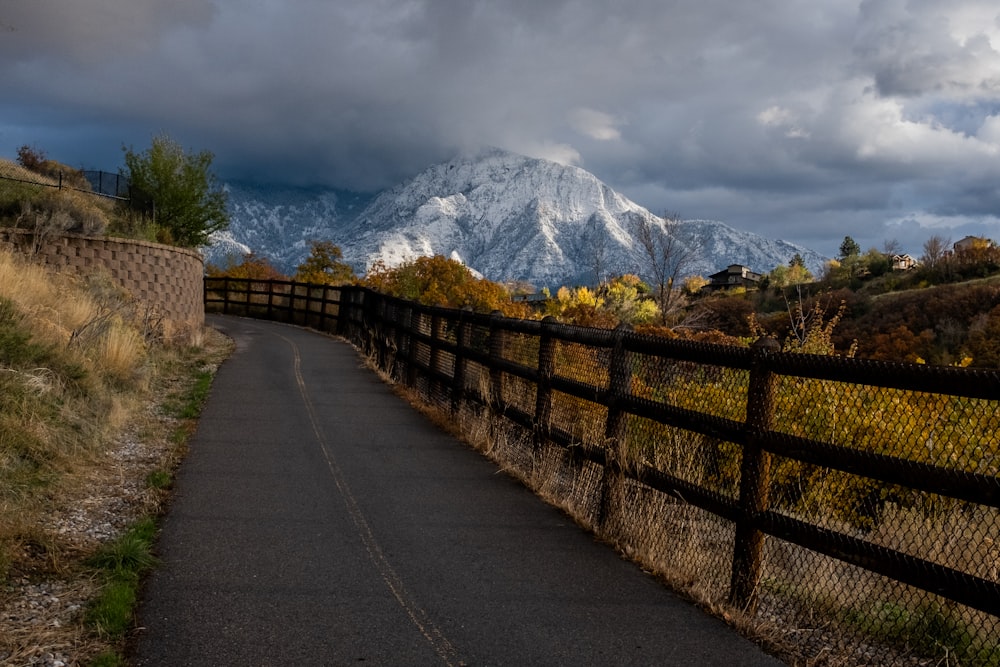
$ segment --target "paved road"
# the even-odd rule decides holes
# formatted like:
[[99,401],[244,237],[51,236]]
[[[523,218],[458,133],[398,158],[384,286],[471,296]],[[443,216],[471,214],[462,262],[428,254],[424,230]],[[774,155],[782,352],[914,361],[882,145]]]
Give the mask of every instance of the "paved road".
[[163,562],[145,590],[135,660],[138,665],[445,665],[760,665],[781,665],[717,620],[678,598],[505,475],[479,454],[433,427],[362,366],[358,355],[346,343],[296,328],[237,318],[211,317],[208,322],[236,340],[236,353],[221,367],[176,484],[176,497],[163,525],[159,551]]

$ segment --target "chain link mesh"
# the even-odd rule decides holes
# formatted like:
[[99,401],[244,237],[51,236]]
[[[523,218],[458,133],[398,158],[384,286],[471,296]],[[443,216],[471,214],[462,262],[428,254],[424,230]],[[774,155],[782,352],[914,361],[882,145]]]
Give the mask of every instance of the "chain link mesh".
[[[354,331],[356,341],[432,404],[449,414],[471,441],[543,495],[684,592],[712,607],[736,603],[757,635],[795,664],[901,664],[1000,665],[1000,392],[1000,372],[943,372],[911,365],[867,366],[853,359],[780,354],[717,346],[679,344],[620,331],[601,331],[432,309],[385,299],[391,307],[364,305],[367,321]],[[738,580],[750,575],[753,596],[738,601]],[[747,535],[761,537],[759,553],[745,543]],[[339,310],[350,319],[353,295]],[[361,299],[381,303],[384,298],[366,291]]]

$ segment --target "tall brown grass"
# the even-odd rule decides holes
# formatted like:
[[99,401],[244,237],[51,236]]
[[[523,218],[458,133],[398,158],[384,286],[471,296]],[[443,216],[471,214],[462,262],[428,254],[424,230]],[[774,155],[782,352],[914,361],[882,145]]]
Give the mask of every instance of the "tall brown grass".
[[60,188],[58,179],[26,169],[20,165],[6,160],[0,160],[0,175],[5,177],[0,183],[0,226],[12,226],[31,230],[42,235],[73,230],[88,234],[101,234],[112,225],[118,217],[115,203],[111,200],[91,194],[89,185],[81,173],[68,168]]
[[38,518],[59,495],[52,490],[71,481],[78,470],[93,463],[107,443],[138,410],[149,391],[149,351],[137,318],[138,310],[129,294],[111,287],[107,278],[93,276],[89,279],[54,273],[8,252],[0,251],[0,392],[4,396],[0,406],[0,582],[10,564],[23,554],[27,544],[49,542],[40,532]]

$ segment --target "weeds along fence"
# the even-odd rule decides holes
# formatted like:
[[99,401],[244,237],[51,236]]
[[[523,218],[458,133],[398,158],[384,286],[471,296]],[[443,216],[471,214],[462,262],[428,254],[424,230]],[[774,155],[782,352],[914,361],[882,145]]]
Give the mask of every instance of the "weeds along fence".
[[784,353],[766,339],[746,349],[645,336],[625,329],[601,330],[422,306],[355,287],[328,287],[289,282],[207,278],[205,285],[206,310],[290,322],[345,336],[372,357],[383,370],[447,413],[478,446],[623,550],[708,605],[727,604],[742,610],[757,628],[771,628],[771,640],[812,664],[891,664],[924,658],[964,665],[1000,665],[1000,372]]
[[96,170],[74,170],[65,174],[61,171],[48,176],[20,168],[13,164],[0,161],[0,184],[5,188],[11,188],[16,184],[61,190],[65,189],[122,201],[131,201],[130,184],[127,178],[121,174]]

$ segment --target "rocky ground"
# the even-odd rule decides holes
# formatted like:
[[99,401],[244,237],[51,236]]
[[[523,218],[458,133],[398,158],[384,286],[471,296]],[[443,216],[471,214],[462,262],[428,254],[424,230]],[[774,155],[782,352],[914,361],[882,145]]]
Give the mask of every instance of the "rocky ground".
[[[192,381],[189,370],[184,376],[163,378],[163,387],[155,393],[158,399],[146,407],[146,414],[116,440],[84,474],[57,491],[61,494],[44,521],[43,535],[49,536],[46,544],[29,544],[21,558],[17,559],[7,581],[0,583],[0,667],[35,665],[59,667],[87,665],[94,656],[111,649],[119,649],[86,628],[83,622],[84,612],[99,590],[99,584],[80,562],[101,545],[115,539],[140,518],[162,510],[169,492],[151,487],[147,481],[151,472],[176,469],[185,448],[175,435],[185,425],[166,411],[165,403],[188,389]],[[207,331],[200,357],[207,360],[204,366],[213,370],[228,352],[229,341],[216,332]]]

